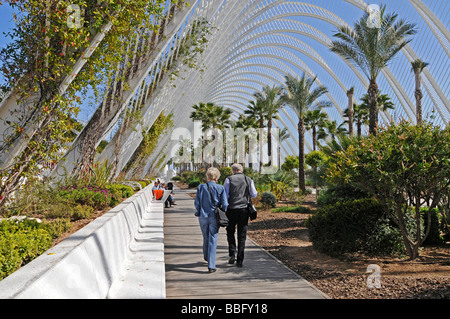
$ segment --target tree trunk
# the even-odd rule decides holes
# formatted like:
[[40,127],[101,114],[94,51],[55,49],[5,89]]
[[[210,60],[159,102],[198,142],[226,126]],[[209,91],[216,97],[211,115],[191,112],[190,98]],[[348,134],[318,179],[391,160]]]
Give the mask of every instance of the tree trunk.
[[416,115],[417,123],[418,125],[422,123],[422,98],[423,96],[421,88],[421,74],[419,70],[415,71],[415,78],[416,86],[415,90],[416,108]]
[[304,195],[306,192],[305,173],[304,164],[305,160],[304,147],[304,138],[305,134],[304,123],[304,119],[300,118],[298,123],[299,145],[299,188],[303,193]]
[[361,120],[362,119],[358,118],[357,123],[357,133],[358,137],[360,137],[362,133],[362,125]]
[[316,136],[317,134],[315,125],[312,126],[312,131],[313,147],[313,151],[317,150],[316,149],[317,140]]
[[264,133],[263,135],[264,121],[262,117],[260,118],[259,129],[259,155],[260,153],[259,160],[259,172],[260,174],[262,170],[263,154],[263,139]]
[[272,125],[272,119],[269,119],[267,124],[268,126],[268,153],[269,163],[268,161],[269,166],[272,166],[273,161],[272,160],[272,131],[271,133]]
[[373,80],[371,80],[370,83],[368,91],[369,105],[369,134],[371,134],[375,136],[377,135],[378,121],[378,105],[377,101],[378,95],[378,88],[377,83]]
[[348,91],[347,90],[348,102],[348,108],[349,126],[349,136],[353,136],[353,117],[354,113],[353,106],[353,93],[354,95],[353,88]]

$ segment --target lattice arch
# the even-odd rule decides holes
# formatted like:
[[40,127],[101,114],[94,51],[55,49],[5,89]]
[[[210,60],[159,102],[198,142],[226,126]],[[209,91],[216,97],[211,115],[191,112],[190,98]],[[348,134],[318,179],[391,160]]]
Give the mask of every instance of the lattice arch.
[[[331,119],[335,120],[339,123],[343,121],[343,110],[346,106],[346,90],[353,85],[360,96],[367,91],[368,81],[354,66],[329,51],[328,47],[331,42],[332,29],[343,24],[351,26],[355,18],[360,16],[369,4],[363,1],[333,1],[334,5],[315,1],[270,1],[242,0],[240,1],[205,1],[210,5],[218,5],[217,13],[211,18],[218,30],[211,38],[204,60],[207,69],[201,80],[198,74],[189,76],[184,85],[180,83],[179,92],[183,92],[183,97],[176,102],[175,110],[190,110],[190,106],[201,101],[213,102],[236,111],[235,118],[244,111],[254,92],[260,92],[263,85],[282,84],[282,78],[287,74],[296,74],[303,72],[310,76],[318,75],[318,81],[329,88],[328,98],[333,104],[333,110],[325,109]],[[381,113],[380,118],[384,123],[401,117],[415,122],[415,106],[414,93],[410,88],[414,78],[407,63],[419,57],[418,51],[423,52],[423,48],[428,43],[413,43],[403,50],[402,57],[393,62],[392,66],[384,69],[380,78],[380,89],[391,97],[396,105],[396,111]],[[396,11],[402,17],[410,20],[411,16],[403,16],[403,11],[395,10],[404,5],[415,14],[420,32],[433,35],[426,40],[437,43],[433,47],[437,53],[448,55],[448,31],[441,19],[429,8],[435,8],[438,1],[403,0],[393,8],[388,7],[388,11]],[[427,104],[424,109],[431,113],[433,109],[436,113],[434,120],[438,125],[445,125],[450,120],[450,108],[448,100],[448,85],[441,73],[435,75],[430,67],[423,72],[423,83]],[[297,135],[295,131],[296,121],[291,112],[283,110],[276,125],[288,128],[291,137],[283,147],[283,156],[292,154],[298,147]],[[177,125],[190,127],[190,120],[184,116],[178,120]],[[344,8],[352,8],[356,15],[350,16]],[[449,61],[443,61],[443,67],[449,71]],[[307,149],[311,150],[311,140],[308,136]],[[426,60],[427,62],[439,64],[441,61]],[[320,22],[312,24],[312,20]]]

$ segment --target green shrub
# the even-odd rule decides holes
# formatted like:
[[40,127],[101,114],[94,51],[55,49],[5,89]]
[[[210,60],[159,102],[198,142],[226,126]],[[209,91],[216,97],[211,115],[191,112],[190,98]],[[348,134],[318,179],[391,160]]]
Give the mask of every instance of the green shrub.
[[15,271],[24,264],[37,257],[51,247],[52,239],[51,235],[41,224],[31,220],[27,220],[20,222],[5,220],[0,222],[0,279],[4,278]]
[[86,205],[81,205],[79,204],[74,207],[73,206],[72,218],[75,220],[83,219],[87,219],[92,217],[94,212],[94,208],[90,206]]
[[338,202],[343,202],[350,201],[358,199],[369,198],[368,194],[364,192],[359,190],[351,185],[347,184],[341,184],[332,186],[320,192],[320,194],[317,199],[318,206],[322,207],[335,204]]
[[142,189],[146,187],[148,185],[147,182],[143,181],[135,181],[137,182],[141,185]]
[[345,253],[362,252],[372,255],[378,255],[400,253],[404,251],[401,234],[397,227],[391,224],[388,216],[383,210],[381,204],[372,199],[362,199],[340,203],[340,202],[320,209],[313,215],[307,219],[306,224],[309,230],[309,237],[316,249],[331,256],[338,257]]
[[292,207],[280,207],[272,209],[272,212],[290,212],[306,214],[310,214],[312,213],[311,209],[308,208],[303,206],[294,206]]
[[73,187],[61,191],[59,194],[62,198],[66,199],[78,204],[90,206],[97,210],[100,210],[108,207],[111,205],[111,201],[113,197],[109,191],[103,187],[94,187],[86,186],[82,188]]
[[45,228],[53,238],[56,238],[60,236],[70,229],[72,226],[72,224],[68,218],[59,218],[54,220],[53,220],[44,224]]
[[188,187],[190,188],[194,188],[201,184],[200,180],[196,178],[193,179],[188,181]]
[[223,184],[226,178],[232,175],[231,167],[222,167],[218,168],[220,173],[220,177],[218,181],[219,184]]
[[274,208],[277,202],[277,198],[276,197],[273,193],[269,192],[263,192],[261,196],[261,198],[260,202],[266,207],[270,207]]
[[182,177],[178,176],[173,176],[172,179],[174,181],[181,181],[182,179]]
[[134,193],[135,191],[133,187],[127,185],[121,184],[109,184],[104,187],[110,192],[110,193],[112,197],[111,202],[111,207],[115,206],[120,203],[121,200],[125,198],[131,197]]

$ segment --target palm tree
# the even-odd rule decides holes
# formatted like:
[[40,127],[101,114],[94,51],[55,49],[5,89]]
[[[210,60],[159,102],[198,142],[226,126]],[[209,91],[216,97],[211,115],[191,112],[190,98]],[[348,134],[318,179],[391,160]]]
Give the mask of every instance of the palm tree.
[[272,133],[273,119],[276,119],[279,111],[283,105],[281,98],[282,88],[274,85],[273,87],[265,86],[262,93],[255,93],[256,100],[260,101],[265,119],[267,120],[268,136],[268,149],[269,165],[273,164],[272,163]]
[[329,135],[331,135],[333,141],[335,139],[337,135],[348,133],[347,129],[344,127],[345,123],[345,122],[342,123],[338,126],[336,121],[328,121],[325,123],[325,127],[327,130]]
[[288,131],[285,127],[279,131],[279,133],[278,140],[279,140],[277,153],[278,157],[278,169],[281,169],[281,144],[282,142],[290,137],[290,133]]
[[[325,86],[320,86],[313,89],[312,87],[317,77],[313,79],[307,78],[303,72],[302,78],[298,78],[288,75],[285,77],[286,81],[286,85],[285,92],[282,97],[284,103],[292,107],[298,117],[299,152],[299,187],[302,192],[306,192],[305,177],[305,160],[304,147],[305,143],[304,139],[305,135],[305,124],[304,122],[307,111],[312,108],[312,106],[320,97],[328,92]],[[326,102],[318,102],[318,107],[328,106],[330,104]]]
[[[386,94],[381,94],[381,91],[378,91],[377,103],[378,109],[383,111],[384,112],[388,110],[389,109],[394,109],[395,107],[394,103],[391,101],[390,97]],[[370,103],[368,94],[364,94],[362,98],[361,99],[362,103],[361,105],[369,110],[370,110]]]
[[202,131],[204,132],[208,128],[211,126],[211,119],[210,114],[212,113],[215,106],[214,104],[209,102],[205,104],[201,102],[196,105],[191,106],[195,110],[191,112],[190,117],[190,118],[194,120],[201,121],[202,123]]
[[[241,128],[245,131],[250,128],[254,128],[254,129],[258,128],[258,124],[255,117],[249,116],[245,116],[245,114],[240,114],[238,120],[234,123],[233,127],[236,129]],[[252,167],[253,161],[253,156],[252,152],[247,148],[249,148],[249,143],[246,143],[244,139],[244,143],[242,143],[241,147],[243,148],[239,151],[241,151],[241,154],[245,154],[247,150],[248,150],[249,158],[249,167]],[[241,163],[244,167],[245,163],[245,155],[244,158],[237,158],[237,162]]]
[[[367,104],[359,104],[353,103],[353,121],[356,122],[357,134],[357,136],[361,136],[362,132],[362,126],[363,124],[368,125],[369,121],[369,109]],[[345,109],[343,113],[348,114],[348,109]]]
[[[202,121],[202,131],[206,132],[209,128],[222,130],[226,128],[230,127],[231,122],[230,118],[231,118],[232,111],[230,109],[219,106],[209,102],[205,104],[203,102],[191,107],[195,110],[190,114],[190,119],[198,120]],[[205,147],[208,139],[204,138],[204,145]]]
[[305,128],[308,130],[312,130],[313,146],[313,150],[315,151],[316,150],[317,140],[317,129],[321,130],[320,129],[324,127],[327,120],[327,114],[324,113],[319,109],[315,110],[308,110],[306,115],[305,118]]
[[370,109],[369,124],[369,134],[377,135],[378,113],[378,108],[377,101],[378,91],[377,78],[381,70],[388,65],[395,55],[411,41],[411,36],[417,33],[416,24],[412,23],[408,23],[402,19],[397,21],[398,14],[392,13],[385,13],[386,6],[385,5],[380,8],[380,23],[379,27],[372,27],[368,24],[369,14],[367,13],[359,20],[355,23],[354,30],[346,26],[340,26],[334,35],[338,40],[332,41],[330,50],[359,67],[369,80],[369,85],[368,92]]
[[[265,115],[262,101],[259,99],[257,94],[255,94],[255,101],[250,101],[248,106],[244,113],[250,117],[254,118],[259,124],[259,133],[261,133],[263,128],[264,128],[264,122],[266,118]],[[263,144],[263,139],[259,137],[259,147],[261,153]],[[260,159],[259,164],[259,171],[261,172],[262,165],[262,161]]]
[[411,61],[412,68],[412,72],[414,72],[415,76],[415,87],[416,109],[416,114],[417,124],[421,124],[422,122],[422,98],[423,96],[421,88],[421,74],[425,67],[426,67],[430,64],[418,59],[412,62]]

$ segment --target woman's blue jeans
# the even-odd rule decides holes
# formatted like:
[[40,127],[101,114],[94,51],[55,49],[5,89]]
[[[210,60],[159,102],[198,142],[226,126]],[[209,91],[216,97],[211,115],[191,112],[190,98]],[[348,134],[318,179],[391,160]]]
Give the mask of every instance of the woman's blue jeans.
[[214,215],[205,218],[199,217],[199,222],[200,226],[203,236],[203,252],[204,258],[208,263],[208,268],[215,269],[216,267],[216,253],[218,238],[219,227],[217,224],[216,219]]

